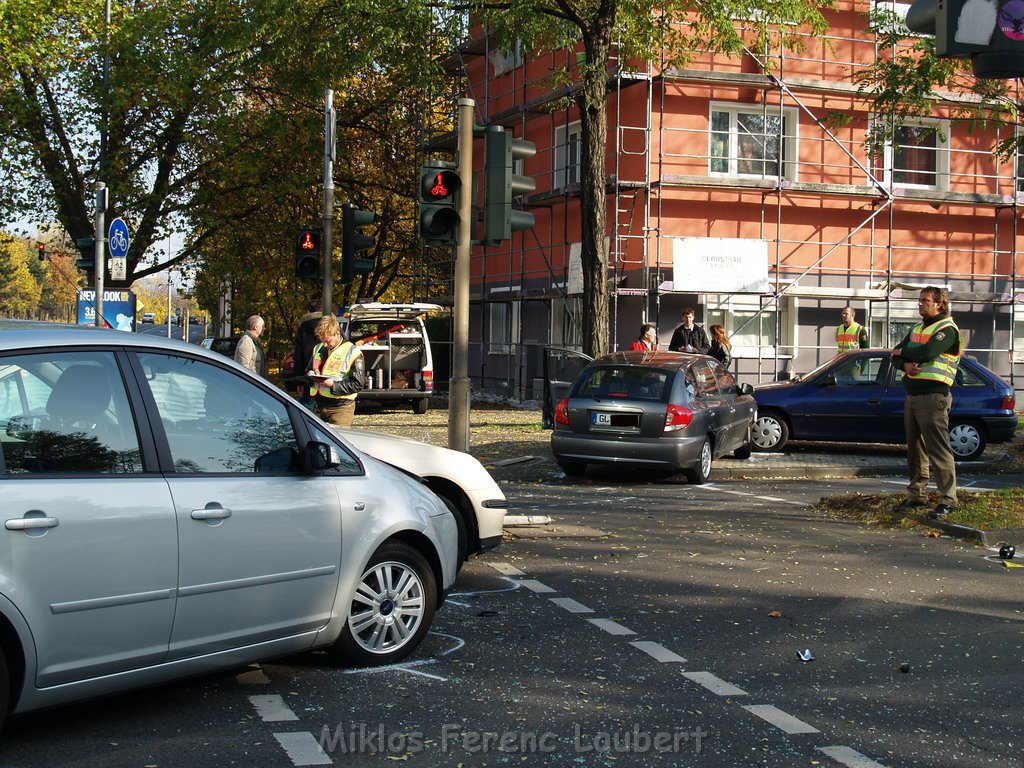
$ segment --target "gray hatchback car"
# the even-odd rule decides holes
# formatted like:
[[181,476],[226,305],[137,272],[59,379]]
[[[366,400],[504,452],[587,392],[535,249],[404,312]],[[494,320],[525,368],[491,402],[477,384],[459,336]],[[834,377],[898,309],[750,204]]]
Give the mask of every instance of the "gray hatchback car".
[[414,478],[359,451],[289,397],[225,357],[185,343],[136,334],[0,321],[0,495],[4,522],[0,537],[0,722],[9,711],[22,712],[322,646],[348,664],[375,665],[397,661],[416,649],[457,572],[457,525],[445,504]]
[[731,373],[711,357],[679,352],[617,352],[592,361],[577,377],[568,394],[554,408],[552,450],[560,467],[568,475],[582,475],[588,464],[631,465],[672,472],[682,471],[690,482],[699,484],[707,481],[715,458],[731,453],[738,458],[749,458],[756,406],[750,385],[739,385]]

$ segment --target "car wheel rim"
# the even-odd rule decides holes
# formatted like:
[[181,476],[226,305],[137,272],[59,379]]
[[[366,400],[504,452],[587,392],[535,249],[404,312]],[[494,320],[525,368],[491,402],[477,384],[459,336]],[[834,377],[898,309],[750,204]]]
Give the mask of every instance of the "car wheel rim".
[[969,455],[975,452],[979,446],[980,442],[980,436],[978,432],[975,428],[968,425],[959,425],[950,430],[950,442],[953,452],[960,456]]
[[760,448],[769,448],[777,444],[781,438],[781,426],[777,420],[769,418],[760,418],[756,423],[756,427],[753,433],[753,441],[756,446]]
[[701,456],[701,466],[702,474],[706,477],[710,475],[712,462],[712,454],[711,447],[709,442],[705,442],[702,449]]
[[348,623],[356,643],[367,652],[378,654],[392,653],[406,644],[413,638],[423,619],[425,610],[424,587],[417,572],[405,563],[390,561],[375,565],[365,573],[358,586],[352,602]]

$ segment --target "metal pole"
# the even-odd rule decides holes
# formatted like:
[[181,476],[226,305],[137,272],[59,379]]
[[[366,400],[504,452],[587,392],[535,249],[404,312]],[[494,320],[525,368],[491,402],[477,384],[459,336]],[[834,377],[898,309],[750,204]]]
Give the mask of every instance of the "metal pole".
[[105,260],[105,214],[107,203],[107,191],[104,182],[100,181],[96,185],[95,230],[95,303],[95,310],[94,325],[98,328],[103,327],[103,303]]
[[335,154],[335,112],[333,106],[333,91],[327,88],[325,98],[325,143],[323,173],[323,202],[322,221],[323,235],[321,243],[322,247],[322,312],[333,313],[333,219],[334,201],[333,162]]
[[458,100],[458,173],[463,182],[458,195],[458,212],[461,223],[458,228],[454,280],[453,329],[453,375],[449,385],[449,448],[469,453],[470,394],[471,388],[468,375],[470,250],[472,209],[473,131],[474,100],[464,98]]

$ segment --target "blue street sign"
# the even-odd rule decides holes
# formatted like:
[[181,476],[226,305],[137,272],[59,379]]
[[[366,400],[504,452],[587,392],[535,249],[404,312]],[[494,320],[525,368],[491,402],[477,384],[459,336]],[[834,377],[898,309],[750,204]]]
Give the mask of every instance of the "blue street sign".
[[119,217],[111,221],[108,232],[108,245],[110,256],[114,258],[126,258],[130,239],[128,227],[124,220]]

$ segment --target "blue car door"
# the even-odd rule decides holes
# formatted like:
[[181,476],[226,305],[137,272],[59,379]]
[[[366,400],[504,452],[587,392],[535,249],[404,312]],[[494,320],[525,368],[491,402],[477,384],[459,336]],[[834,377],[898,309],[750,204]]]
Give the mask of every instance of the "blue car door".
[[886,382],[888,359],[882,354],[845,356],[837,364],[806,383],[802,389],[802,400],[792,406],[791,415],[794,436],[803,439],[853,441],[870,441],[871,436],[879,434],[880,429],[886,429],[885,418],[888,387]]

